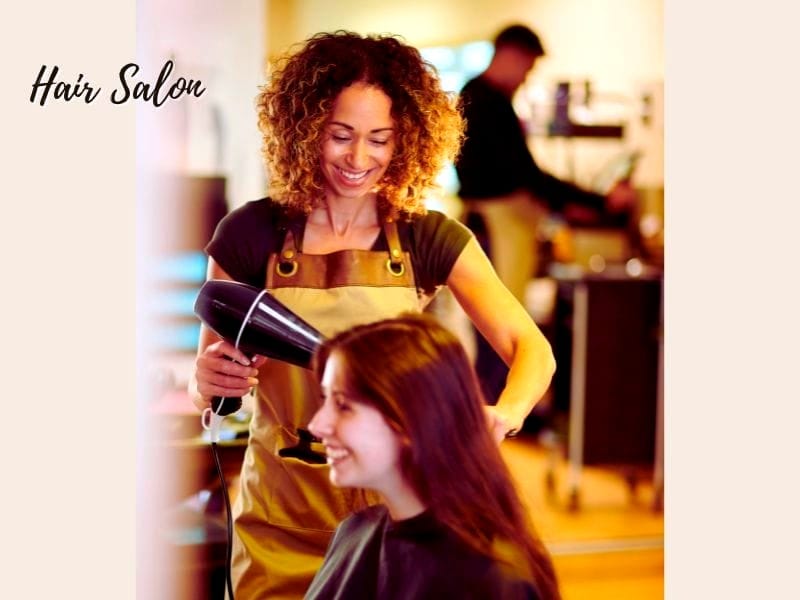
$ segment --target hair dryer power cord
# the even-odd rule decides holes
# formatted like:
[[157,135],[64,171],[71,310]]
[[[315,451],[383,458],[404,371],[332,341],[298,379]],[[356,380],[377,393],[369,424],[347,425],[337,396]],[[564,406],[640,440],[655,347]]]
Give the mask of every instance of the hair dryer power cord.
[[[217,446],[221,425],[225,417],[238,411],[242,406],[241,398],[229,398],[221,397],[213,399],[212,406],[204,410],[201,419],[203,427],[209,431],[210,435],[212,453],[221,483],[227,518],[227,534],[225,578],[228,594],[228,600],[234,600],[231,573],[233,528],[232,512],[228,490],[220,460]],[[262,290],[253,301],[241,323],[234,345],[238,350],[242,335],[256,306],[267,290]]]
[[225,571],[225,577],[229,600],[234,600],[231,575],[232,549],[232,543],[233,523],[231,505],[226,482],[220,460],[216,442],[212,442],[211,447],[216,467],[221,483],[227,519],[227,535]]

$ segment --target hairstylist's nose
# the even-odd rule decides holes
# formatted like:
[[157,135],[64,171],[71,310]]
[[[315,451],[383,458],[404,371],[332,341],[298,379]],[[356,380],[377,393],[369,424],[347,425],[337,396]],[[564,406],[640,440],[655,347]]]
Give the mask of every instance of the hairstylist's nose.
[[363,141],[354,141],[351,147],[351,151],[349,157],[351,166],[356,170],[367,169],[368,157],[366,147]]

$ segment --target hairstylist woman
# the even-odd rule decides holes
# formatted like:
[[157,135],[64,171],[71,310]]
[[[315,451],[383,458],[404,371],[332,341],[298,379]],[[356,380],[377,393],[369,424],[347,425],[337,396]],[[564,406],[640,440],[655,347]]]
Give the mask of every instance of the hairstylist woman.
[[[280,61],[258,98],[259,123],[272,190],[269,197],[247,203],[224,218],[207,248],[209,258],[208,278],[231,279],[263,287],[327,336],[349,327],[394,316],[406,310],[420,311],[441,285],[448,285],[467,314],[511,367],[506,388],[496,407],[486,408],[490,426],[498,442],[508,430],[518,428],[549,384],[555,366],[549,344],[524,309],[502,285],[476,241],[460,223],[424,208],[423,197],[446,162],[457,154],[464,126],[453,99],[444,93],[432,67],[423,61],[418,51],[392,36],[362,36],[347,32],[313,35],[299,50]],[[194,388],[197,407],[204,408],[213,396],[240,396],[256,385],[257,394],[234,516],[233,576],[236,598],[301,598],[318,567],[336,525],[355,508],[376,502],[376,498],[358,490],[339,490],[330,485],[324,455],[317,454],[305,428],[320,404],[320,391],[311,373],[276,361],[248,357],[204,329],[199,345]],[[374,356],[378,362],[392,357]]]

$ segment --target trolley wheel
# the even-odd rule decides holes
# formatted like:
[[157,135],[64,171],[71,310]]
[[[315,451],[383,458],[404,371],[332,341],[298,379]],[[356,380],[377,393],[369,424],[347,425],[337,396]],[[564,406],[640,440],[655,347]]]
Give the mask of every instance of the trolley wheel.
[[639,481],[637,474],[632,470],[630,470],[625,473],[625,479],[631,500],[635,500]]
[[556,484],[555,473],[551,470],[547,470],[545,477],[545,484],[546,492],[550,495],[555,494]]
[[655,512],[663,512],[664,504],[663,487],[655,491],[653,500],[652,507]]
[[567,507],[570,512],[577,512],[580,508],[580,493],[578,489],[574,487],[569,493],[568,505]]

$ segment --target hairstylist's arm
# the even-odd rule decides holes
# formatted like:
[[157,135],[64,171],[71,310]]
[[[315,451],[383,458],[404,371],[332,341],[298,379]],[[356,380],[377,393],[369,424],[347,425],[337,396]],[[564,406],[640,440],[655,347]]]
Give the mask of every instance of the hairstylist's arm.
[[[266,360],[264,356],[248,357],[232,344],[221,339],[202,324],[194,373],[189,385],[190,396],[196,407],[201,410],[210,405],[211,397],[218,396],[234,398],[247,394],[252,386],[256,384],[257,370]],[[209,257],[207,279],[233,280],[213,259]]]
[[510,368],[505,387],[495,407],[489,407],[489,412],[495,416],[495,422],[491,424],[496,439],[501,440],[509,430],[519,430],[530,411],[547,390],[555,369],[555,360],[549,343],[525,309],[500,281],[486,256],[474,238],[471,238],[454,265],[447,282],[455,297],[478,329]]

